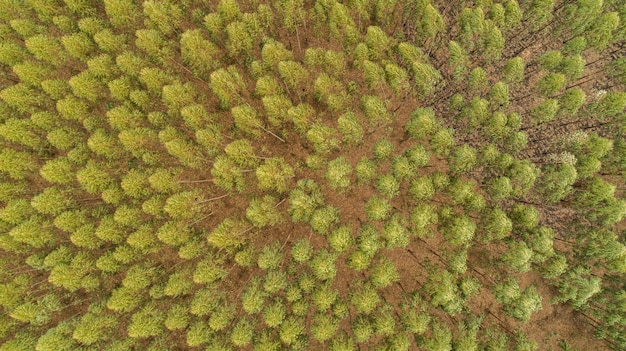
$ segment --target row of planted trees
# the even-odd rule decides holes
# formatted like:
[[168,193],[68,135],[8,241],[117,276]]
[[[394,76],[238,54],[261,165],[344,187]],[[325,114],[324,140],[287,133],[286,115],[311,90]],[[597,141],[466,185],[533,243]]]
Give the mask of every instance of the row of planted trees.
[[[145,1],[140,4],[118,1],[27,1],[0,1],[0,92],[1,124],[0,244],[2,263],[0,350],[107,350],[184,348],[224,350],[250,346],[255,350],[328,348],[332,350],[377,349],[477,350],[532,350],[544,347],[528,338],[525,323],[549,303],[568,303],[615,349],[624,349],[623,290],[626,250],[619,224],[626,212],[621,193],[624,143],[621,128],[626,99],[623,89],[622,48],[626,12],[618,1],[480,1],[471,6],[424,0],[408,3],[393,1],[278,1],[266,4],[241,1]],[[478,297],[495,301],[496,309],[482,308]],[[555,287],[554,296],[545,295],[546,285]]]

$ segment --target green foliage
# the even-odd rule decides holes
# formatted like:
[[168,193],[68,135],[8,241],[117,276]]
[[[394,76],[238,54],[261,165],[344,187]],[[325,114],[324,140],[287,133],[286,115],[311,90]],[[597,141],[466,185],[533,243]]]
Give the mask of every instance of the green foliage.
[[220,223],[214,230],[210,232],[207,238],[209,244],[218,249],[235,249],[243,245],[245,241],[243,234],[249,229],[243,221],[238,221],[228,218]]
[[409,193],[414,201],[419,201],[430,200],[434,195],[436,190],[432,181],[432,178],[427,176],[423,176],[413,179],[410,184]]
[[369,257],[373,257],[378,250],[383,247],[383,244],[379,237],[377,228],[372,225],[367,224],[362,226],[357,239],[358,248]]
[[[518,83],[522,81],[524,77],[525,64],[523,58],[518,56],[511,59],[507,61],[502,71],[503,80],[507,83],[511,84],[512,83]],[[512,0],[508,3],[513,2]]]
[[[8,87],[0,91],[0,98],[8,105],[23,113],[35,113],[37,110],[37,106],[41,106],[47,104],[47,98],[45,95],[23,83],[19,83]],[[59,112],[63,114],[64,111],[60,109]]]
[[268,327],[273,328],[280,326],[285,318],[286,312],[286,308],[284,303],[280,299],[276,299],[273,303],[267,306],[266,307],[263,312],[263,319],[265,323]]
[[28,200],[24,199],[15,199],[8,202],[4,208],[0,212],[0,219],[10,224],[17,225],[26,220],[35,212]]
[[265,75],[257,79],[256,84],[255,93],[259,95],[264,97],[269,96],[279,96],[284,92],[278,81],[275,77],[269,75]]
[[483,242],[488,242],[494,240],[499,240],[504,238],[509,235],[513,227],[513,224],[511,220],[504,211],[498,208],[493,208],[485,212],[482,221],[482,227],[484,228],[485,234],[483,238]]
[[194,191],[181,192],[167,198],[165,205],[163,209],[169,216],[175,219],[190,219],[198,216],[202,212],[202,207],[200,204],[202,199],[198,190]]
[[375,287],[367,283],[362,286],[357,286],[350,290],[350,300],[355,309],[356,313],[364,313],[368,314],[372,313],[381,302],[381,298],[375,288]]
[[236,127],[243,132],[251,135],[256,137],[260,136],[261,121],[258,119],[256,110],[248,105],[240,105],[232,108],[231,111]]
[[438,322],[432,323],[432,336],[425,338],[421,344],[423,347],[430,351],[438,351],[451,350],[452,346],[452,334],[450,330],[444,325]]
[[357,271],[362,271],[366,269],[370,265],[371,261],[371,256],[361,250],[357,250],[352,252],[351,252],[347,258],[347,266]]
[[557,50],[552,50],[546,52],[538,57],[536,60],[542,67],[544,69],[549,71],[557,69],[560,65],[562,61],[562,53]]
[[254,333],[254,327],[252,323],[248,319],[244,318],[240,318],[234,326],[231,333],[230,337],[232,342],[235,346],[240,347],[250,344],[252,340]]
[[361,120],[352,112],[347,112],[338,117],[337,121],[338,129],[343,135],[343,140],[345,143],[354,145],[359,144],[362,142],[364,131]]
[[483,68],[477,67],[472,70],[469,76],[468,81],[468,89],[473,90],[477,90],[482,91],[486,88],[488,83],[486,73]]
[[349,99],[349,97],[344,89],[344,85],[339,81],[324,72],[317,77],[314,83],[314,95],[316,99],[324,103],[331,111],[338,112],[344,110]]
[[22,333],[17,333],[11,338],[5,342],[3,344],[0,348],[1,351],[22,351],[33,350],[36,344],[37,339],[25,332],[20,332]]
[[414,170],[408,157],[401,155],[397,155],[392,160],[392,173],[395,178],[396,179],[401,182],[405,180],[411,179],[414,175]]
[[572,116],[576,114],[585,102],[586,95],[582,89],[578,88],[572,88],[566,90],[560,98],[559,101],[560,108],[559,113],[568,116]]
[[388,139],[384,138],[379,140],[373,145],[372,152],[373,154],[376,159],[381,160],[389,157],[394,151],[394,147],[392,143]]
[[52,183],[65,184],[72,182],[74,179],[73,169],[73,165],[71,161],[64,157],[45,162],[47,163],[41,167],[39,171],[40,175],[46,180]]
[[325,249],[321,249],[315,253],[309,262],[309,266],[313,273],[316,278],[323,281],[328,280],[332,280],[335,276],[337,272],[335,262],[336,258],[336,254],[332,253]]
[[245,86],[241,75],[235,66],[231,66],[226,69],[221,68],[210,74],[210,80],[209,85],[212,91],[219,100],[222,108],[226,109],[230,107],[232,103],[238,101],[241,91]]
[[331,315],[324,313],[318,313],[313,316],[313,324],[311,327],[311,333],[313,338],[318,341],[321,342],[328,340],[335,335],[339,326],[339,320],[335,317]]
[[351,329],[356,341],[361,343],[365,343],[373,336],[374,330],[372,323],[368,317],[363,315],[361,315],[352,321]]
[[123,34],[116,34],[109,29],[103,29],[93,35],[94,41],[102,51],[112,53],[120,53],[127,49],[127,45],[128,39],[127,35]]
[[409,243],[409,233],[406,227],[405,219],[399,214],[393,214],[391,219],[386,222],[383,228],[382,235],[385,239],[388,248],[392,248],[399,247],[405,248]]
[[386,197],[391,198],[400,195],[400,184],[393,175],[389,174],[382,174],[378,179],[376,183],[377,188],[380,193]]
[[124,154],[118,140],[114,136],[112,133],[109,133],[103,129],[96,129],[86,142],[90,150],[97,154],[105,157],[112,160],[123,156]]
[[335,149],[339,147],[340,141],[337,137],[337,132],[336,130],[325,125],[320,123],[314,123],[308,130],[306,133],[306,137],[313,145],[316,151],[320,152],[322,154],[327,154]]
[[386,103],[377,96],[368,95],[364,95],[361,99],[361,107],[363,112],[372,124],[389,124],[392,120],[392,116],[388,113]]
[[27,55],[26,50],[16,43],[8,40],[0,44],[0,61],[4,64],[9,66],[13,66],[19,63],[24,60],[25,56]]
[[288,179],[294,177],[294,173],[293,168],[286,163],[282,158],[279,159],[272,159],[268,160],[262,165],[257,168],[256,172],[259,188],[264,189],[272,189],[280,193],[288,191],[287,184]]
[[386,219],[390,214],[391,206],[387,200],[381,198],[374,195],[366,202],[365,207],[365,212],[368,219],[375,221],[380,221]]
[[190,294],[193,287],[193,280],[189,279],[190,275],[190,270],[184,269],[170,275],[166,284],[164,288],[164,295],[174,297],[180,297],[184,295]]
[[83,344],[91,345],[99,341],[105,340],[109,338],[113,328],[117,325],[118,322],[114,316],[109,315],[86,314],[82,316],[78,325],[74,330],[72,336],[75,340]]
[[581,55],[575,55],[569,56],[564,58],[561,64],[561,71],[566,77],[568,81],[575,81],[583,75],[585,67],[585,61]]
[[287,279],[285,271],[273,270],[269,270],[266,274],[263,287],[266,292],[270,294],[274,294],[285,288],[287,283],[286,280]]
[[458,287],[456,283],[456,277],[450,272],[446,270],[434,272],[428,275],[428,278],[424,286],[425,291],[429,294],[432,306],[439,306],[447,313],[453,315],[461,312],[463,305]]
[[329,234],[328,239],[330,247],[337,252],[342,253],[348,250],[353,245],[354,241],[350,228],[346,226],[342,226],[334,230]]
[[530,270],[531,268],[530,264],[533,257],[533,251],[523,242],[513,242],[508,244],[508,249],[502,256],[504,263],[509,267],[516,271],[521,272],[525,272]]
[[318,185],[313,180],[307,179],[297,181],[297,188],[291,191],[289,197],[289,201],[290,205],[288,211],[291,216],[292,220],[297,222],[302,221],[306,222],[309,221],[315,210],[319,206],[323,205],[323,199],[321,191]]
[[292,247],[291,251],[291,255],[294,261],[301,263],[307,262],[312,256],[314,251],[312,246],[307,239],[301,239],[295,243]]
[[[466,107],[462,108],[460,117],[467,119],[471,128],[475,128],[484,123],[484,121],[488,118],[489,112],[489,101],[475,96]],[[492,108],[495,109],[499,107],[500,103],[506,104],[508,99],[506,89],[501,86],[494,85],[494,89],[490,90],[490,95],[492,102]]]
[[512,186],[511,181],[508,177],[502,176],[491,180],[488,190],[490,196],[495,200],[500,200],[505,199],[510,196],[512,190]]
[[548,99],[543,102],[535,107],[531,112],[532,116],[535,121],[544,123],[552,121],[554,119],[559,108],[559,104],[558,100],[554,99]]
[[187,331],[186,336],[186,342],[188,346],[193,347],[199,346],[209,341],[209,329],[204,323],[200,322],[196,322],[191,325]]
[[601,114],[605,116],[615,116],[626,108],[626,93],[622,92],[608,92],[602,96],[602,99],[598,103],[594,105],[594,112]]
[[509,315],[521,321],[529,321],[531,314],[541,309],[542,298],[535,287],[531,285],[523,290],[522,291],[515,280],[507,280],[495,286],[494,293],[495,291],[496,300],[504,305],[504,311]]
[[384,69],[377,64],[368,60],[364,60],[362,64],[363,65],[364,77],[366,83],[370,89],[379,89],[384,88],[385,80],[385,74]]
[[542,78],[537,84],[538,90],[543,96],[552,96],[563,88],[565,84],[566,80],[566,75],[559,73],[550,73]]
[[281,95],[273,95],[269,96],[266,96],[262,98],[263,105],[267,115],[268,120],[273,126],[277,127],[281,126],[284,122],[288,120],[288,111],[292,106],[292,102],[288,97]]
[[276,66],[279,62],[284,61],[288,61],[293,60],[293,55],[290,51],[286,49],[282,43],[272,40],[268,40],[263,46],[261,53],[264,63],[271,67]]
[[480,293],[481,288],[481,284],[476,277],[468,277],[466,278],[462,278],[459,284],[459,287],[464,298],[469,298]]
[[518,226],[524,229],[530,230],[537,226],[539,222],[539,213],[533,206],[529,205],[520,204],[516,204],[511,211],[510,216],[513,221],[514,226]]
[[591,297],[602,290],[600,277],[590,276],[587,270],[581,267],[576,267],[567,273],[566,273],[562,280],[558,285],[559,295],[554,298],[555,302],[567,302],[575,308],[579,310],[587,306]]
[[12,69],[15,74],[19,77],[20,81],[32,86],[36,86],[41,85],[42,81],[52,76],[50,68],[42,64],[33,62],[26,61],[22,63],[13,65]]
[[415,88],[420,95],[429,96],[433,94],[437,86],[437,85],[441,83],[442,77],[441,73],[436,68],[431,65],[427,63],[419,62],[421,61],[417,60],[413,61],[411,67],[414,74]]
[[302,89],[303,85],[308,78],[309,77],[309,73],[302,65],[297,62],[289,60],[283,60],[278,63],[278,69],[280,76],[287,85],[292,89],[297,90]]
[[464,143],[461,147],[455,148],[449,159],[450,165],[450,169],[453,173],[458,174],[471,171],[476,164],[477,160],[476,150]]
[[258,261],[257,261],[259,268],[264,270],[273,269],[278,269],[282,261],[282,255],[278,242],[275,242],[270,245],[264,246],[261,252],[258,257]]
[[79,74],[73,77],[69,80],[69,84],[71,88],[74,95],[80,98],[85,99],[93,103],[102,98],[105,90],[103,85],[100,83],[95,75],[89,71],[84,71]]
[[372,265],[371,272],[370,280],[373,286],[379,289],[386,287],[400,279],[400,277],[395,266],[393,262],[387,258],[381,258],[380,260]]
[[573,190],[572,186],[578,177],[578,174],[575,167],[570,164],[563,163],[559,164],[546,166],[538,183],[538,188],[545,200],[551,203],[556,203],[565,197]]
[[171,43],[168,42],[164,34],[160,31],[156,29],[140,29],[135,32],[136,39],[134,44],[144,52],[150,59],[163,64],[165,58],[171,54],[172,50]]
[[61,306],[57,296],[54,294],[50,294],[35,302],[26,302],[17,306],[11,311],[10,315],[13,319],[36,326],[41,326],[50,321],[50,315],[54,312],[59,311]]
[[325,177],[329,182],[330,187],[335,190],[343,190],[347,189],[350,185],[350,175],[353,169],[352,167],[344,157],[339,157],[329,162]]
[[260,280],[254,278],[244,290],[242,294],[242,307],[245,312],[249,314],[257,313],[261,311],[265,302],[265,298],[266,296],[261,287]]
[[620,21],[619,16],[617,12],[608,12],[599,17],[586,33],[587,40],[595,50],[599,51],[604,50],[613,40],[613,32],[618,28]]
[[216,309],[211,315],[209,319],[209,326],[212,331],[217,332],[225,329],[232,321],[235,316],[235,311],[234,306],[222,304],[216,308]]
[[419,204],[413,208],[411,216],[411,222],[415,230],[418,235],[423,236],[425,233],[426,228],[430,225],[438,223],[438,215],[436,209],[433,205],[425,204]]
[[49,329],[46,333],[39,337],[35,346],[35,350],[40,351],[51,351],[55,350],[64,351],[68,351],[77,347],[76,343],[69,335],[72,331],[72,327],[67,323],[60,323],[56,326]]
[[409,80],[408,73],[401,67],[395,64],[386,64],[384,68],[385,70],[387,81],[396,94],[399,94],[408,90],[410,85],[409,84]]
[[332,285],[328,283],[324,283],[317,289],[312,292],[311,297],[312,300],[319,311],[328,311],[338,298],[338,292],[332,288]]
[[403,328],[412,333],[420,335],[426,331],[431,319],[430,315],[425,313],[421,313],[417,305],[418,301],[410,303],[406,303],[401,306],[400,318],[400,322]]
[[450,41],[448,46],[448,50],[450,55],[449,62],[454,71],[455,79],[459,79],[466,73],[467,69],[466,65],[468,56],[464,49],[458,42],[454,41]]
[[287,345],[291,345],[296,344],[299,338],[305,331],[305,325],[303,319],[295,316],[288,316],[285,320],[281,325],[279,331],[279,335],[280,339],[283,343]]
[[[454,129],[448,128],[436,130],[432,136],[430,143],[433,151],[440,155],[448,155],[453,147],[455,143],[454,133]],[[467,149],[467,147],[464,147],[463,150]]]
[[503,82],[498,82],[494,84],[488,94],[488,96],[490,103],[493,108],[506,108],[509,104],[509,88],[507,84]]
[[467,216],[460,216],[452,218],[449,222],[445,224],[446,230],[444,233],[444,238],[451,244],[457,246],[466,246],[470,244],[473,238],[474,234],[476,230],[476,224]]
[[246,210],[246,217],[255,227],[273,226],[283,221],[283,216],[279,210],[277,209],[278,201],[274,196],[267,195],[260,199],[253,199]]
[[339,334],[339,336],[332,339],[330,344],[329,346],[329,350],[334,351],[345,351],[354,350],[355,348],[353,339],[344,332]]
[[40,213],[45,214],[57,215],[69,208],[75,206],[75,201],[71,196],[70,192],[59,187],[53,186],[47,188],[42,192],[31,199],[31,206]]
[[[213,350],[410,350],[533,350],[547,348],[517,330],[505,333],[498,325],[504,312],[524,326],[544,302],[565,303],[593,318],[594,333],[616,349],[623,347],[625,249],[620,224],[626,213],[623,196],[625,83],[626,61],[619,56],[626,15],[619,1],[481,0],[460,4],[423,0],[405,4],[396,0],[244,1],[0,0],[0,233],[0,306],[0,350],[164,350],[186,348]],[[473,298],[489,289],[497,301],[488,311]],[[541,288],[521,283],[523,275],[540,275],[548,285]]]
[[375,178],[377,172],[376,163],[368,158],[364,156],[364,157],[360,159],[355,168],[356,177],[359,182],[367,183]]
[[[59,40],[44,34],[39,34],[27,38],[24,43],[28,51],[33,54],[36,58],[50,63],[56,66],[59,66],[66,62],[68,58],[62,45]],[[85,40],[83,36],[79,38]]]
[[116,27],[121,28],[125,28],[132,27],[139,20],[139,16],[140,12],[135,4],[129,3],[119,0],[105,0],[104,5],[106,13],[109,18],[111,24]]
[[154,304],[148,304],[134,314],[132,315],[131,322],[128,327],[127,331],[129,336],[133,338],[146,338],[152,336],[158,336],[161,332],[161,324],[165,318],[162,311],[158,310]]
[[220,156],[222,157],[217,157],[213,164],[211,171],[211,175],[213,176],[213,182],[220,187],[228,191],[235,190],[242,193],[246,188],[244,176],[241,169],[228,157]]
[[0,153],[0,171],[8,173],[11,178],[18,180],[24,179],[38,168],[38,163],[36,158],[31,154],[27,152],[17,151],[10,148],[4,148]]
[[424,167],[428,164],[430,160],[431,154],[424,146],[418,144],[413,146],[405,151],[405,155],[413,167]]
[[[167,108],[170,115],[178,116],[180,112],[181,108],[194,102],[197,94],[192,85],[188,83],[182,84],[178,82],[174,82],[173,84],[166,85],[162,87],[162,101]],[[131,92],[131,99],[133,96]]]

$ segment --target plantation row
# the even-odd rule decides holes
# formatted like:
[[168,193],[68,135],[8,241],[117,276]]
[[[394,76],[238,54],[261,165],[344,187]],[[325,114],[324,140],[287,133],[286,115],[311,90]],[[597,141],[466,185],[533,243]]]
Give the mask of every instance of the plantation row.
[[626,64],[626,4],[621,0],[344,1],[148,0],[138,3],[121,0],[0,0],[0,306],[0,351],[127,350],[461,350],[626,349],[626,248],[624,241],[626,142],[624,135]]

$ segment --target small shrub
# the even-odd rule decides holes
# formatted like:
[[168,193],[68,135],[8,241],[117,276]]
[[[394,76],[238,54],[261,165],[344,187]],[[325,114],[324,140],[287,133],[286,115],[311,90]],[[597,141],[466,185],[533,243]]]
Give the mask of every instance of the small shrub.
[[377,221],[381,221],[385,219],[390,215],[391,209],[391,204],[386,200],[376,196],[372,196],[367,202],[365,206],[365,211],[366,215],[369,220]]

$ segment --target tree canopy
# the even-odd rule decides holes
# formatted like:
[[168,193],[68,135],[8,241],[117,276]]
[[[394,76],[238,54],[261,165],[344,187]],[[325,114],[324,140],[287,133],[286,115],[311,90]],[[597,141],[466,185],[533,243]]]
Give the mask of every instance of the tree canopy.
[[440,350],[626,350],[626,233],[625,229],[626,121],[625,0],[478,0],[474,1],[322,0],[183,0],[0,0],[0,351],[141,350]]

